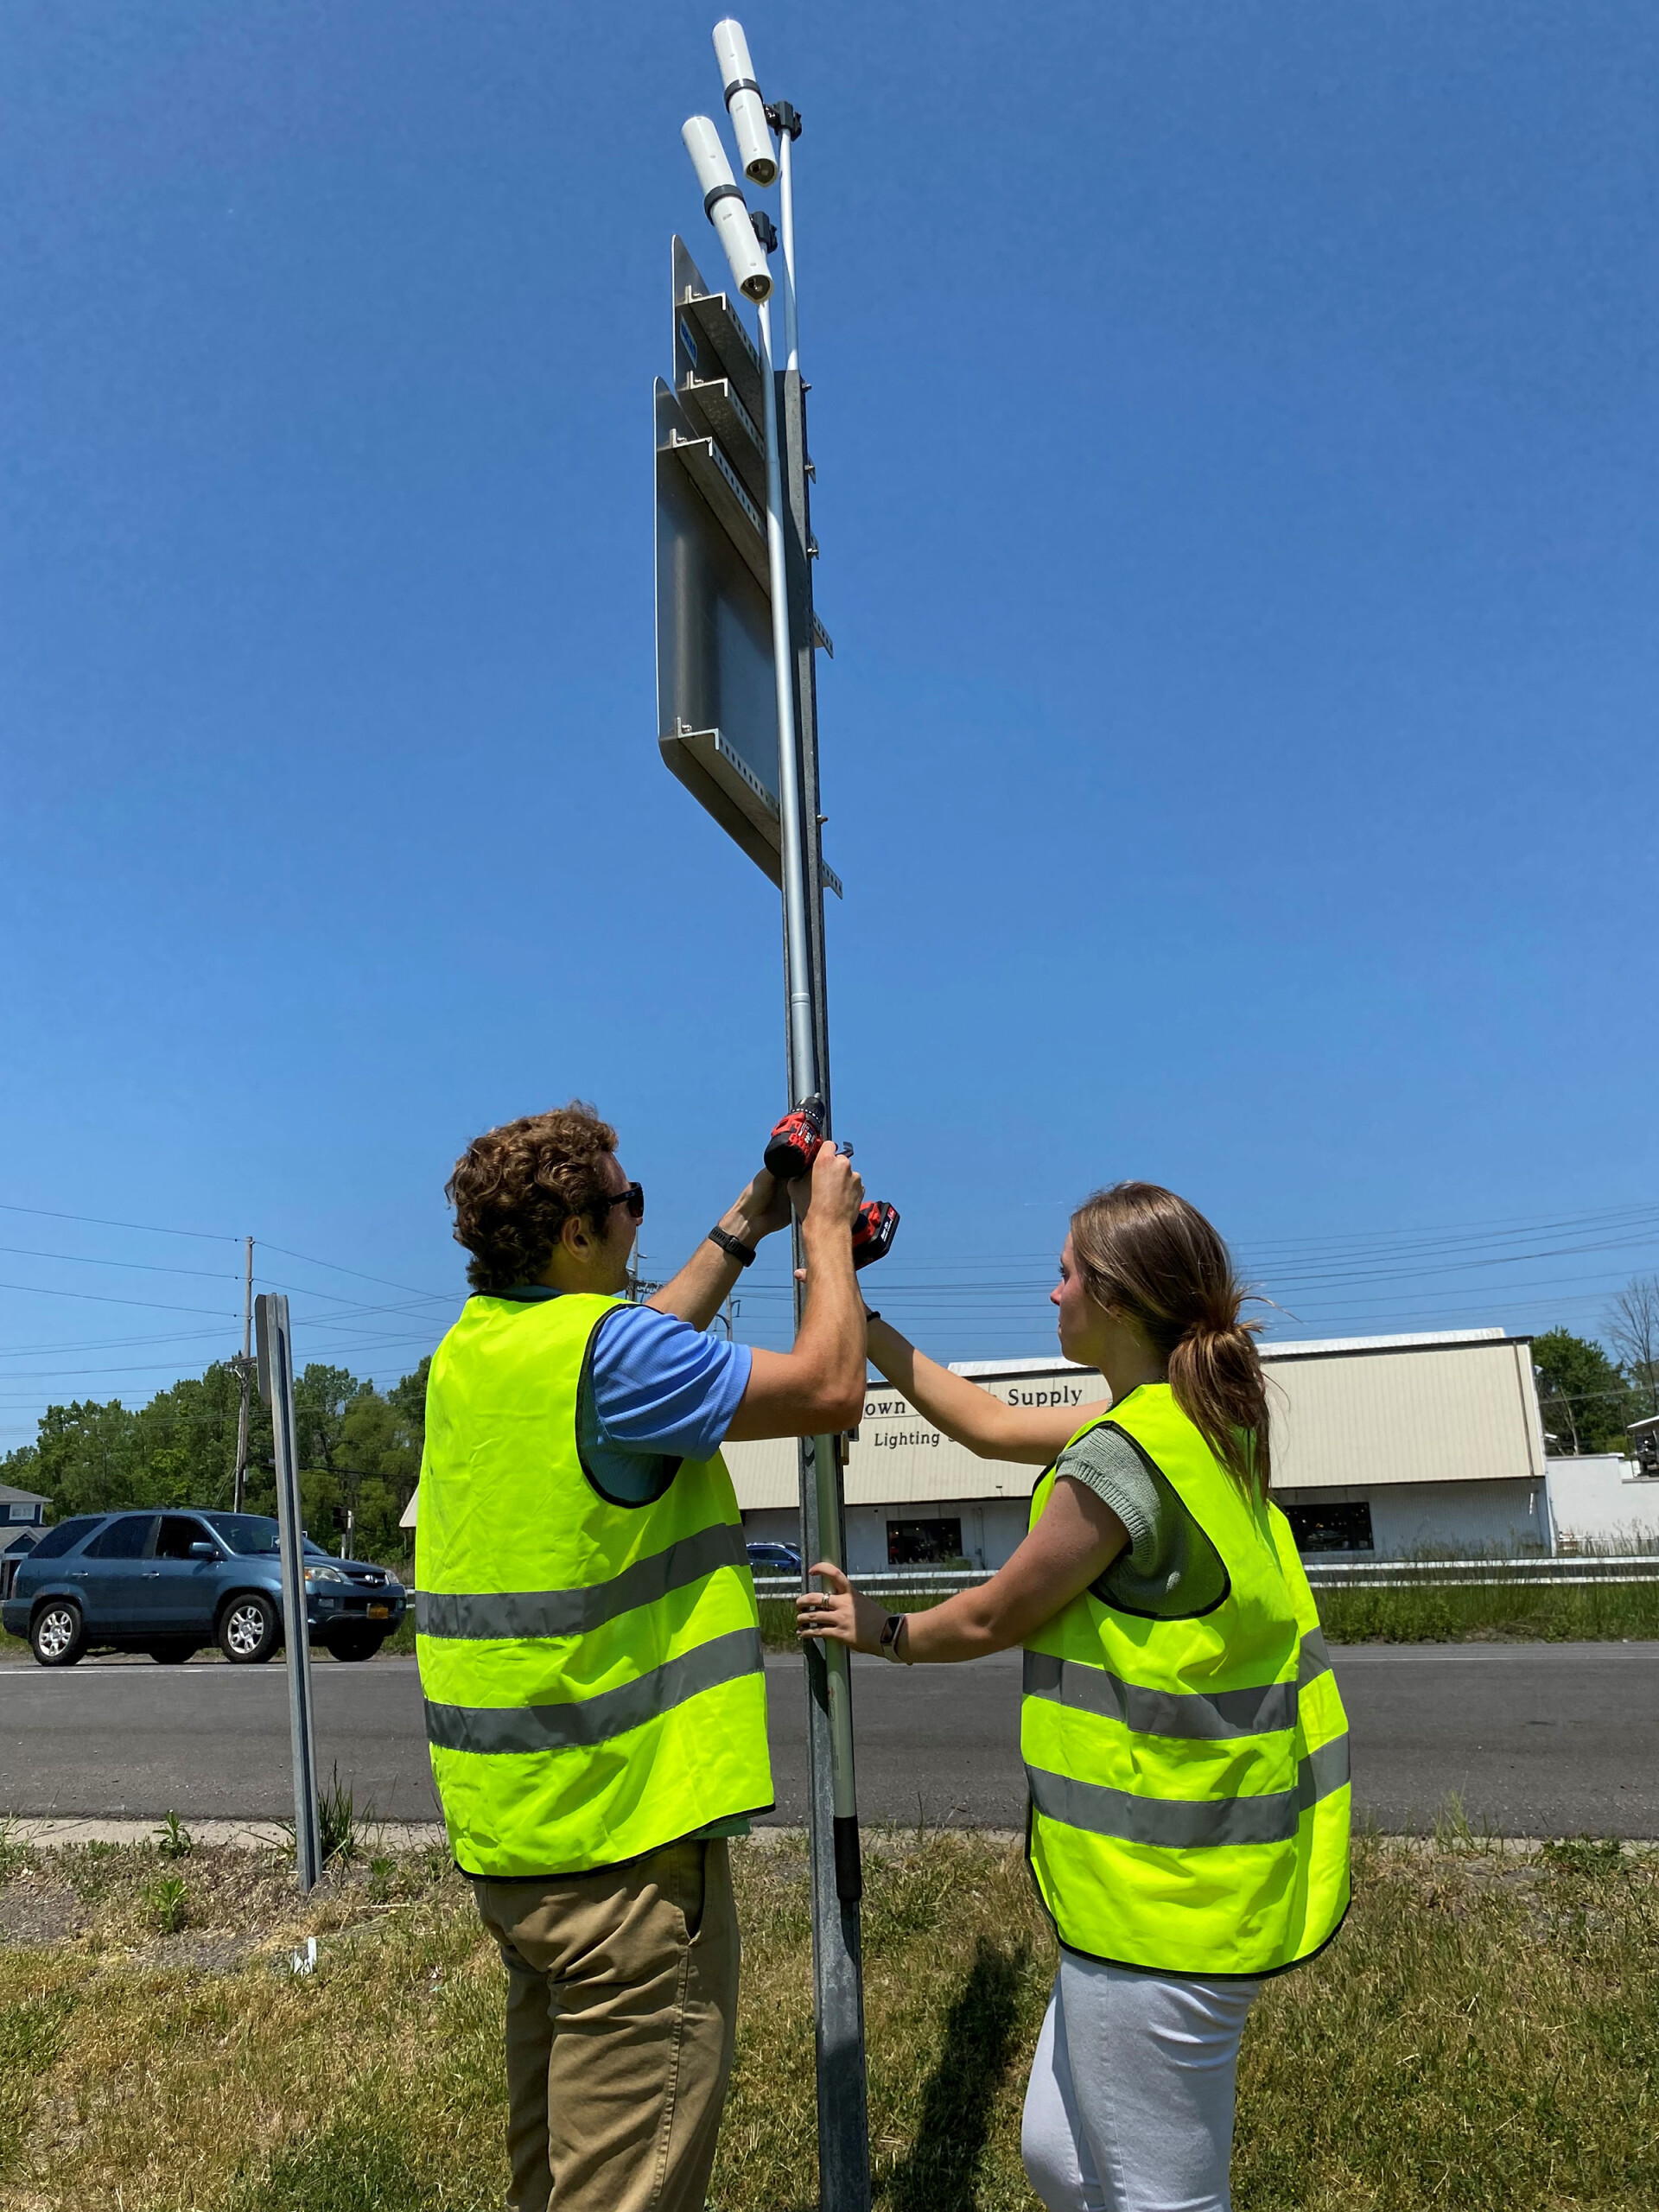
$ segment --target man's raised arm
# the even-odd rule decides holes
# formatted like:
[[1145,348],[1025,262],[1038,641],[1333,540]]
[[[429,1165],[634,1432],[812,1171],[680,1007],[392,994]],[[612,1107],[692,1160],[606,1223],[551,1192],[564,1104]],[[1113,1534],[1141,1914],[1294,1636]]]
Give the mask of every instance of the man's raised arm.
[[855,1426],[861,1412],[866,1376],[864,1309],[853,1263],[852,1230],[863,1196],[863,1185],[846,1156],[827,1145],[819,1153],[809,1176],[789,1187],[799,1208],[807,1287],[805,1307],[793,1350],[788,1355],[754,1350],[749,1382],[726,1433],[730,1441],[831,1433]]
[[[683,1319],[697,1330],[706,1330],[734,1287],[746,1262],[711,1233],[698,1246],[672,1279],[645,1301],[650,1306]],[[791,1216],[789,1192],[763,1167],[716,1224],[718,1235],[753,1255],[761,1238],[787,1225]]]

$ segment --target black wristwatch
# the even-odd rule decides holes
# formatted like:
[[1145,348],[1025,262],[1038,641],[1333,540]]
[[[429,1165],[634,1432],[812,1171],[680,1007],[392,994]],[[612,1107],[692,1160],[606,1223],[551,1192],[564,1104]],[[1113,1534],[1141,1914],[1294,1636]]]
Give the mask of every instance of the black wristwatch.
[[708,1239],[745,1268],[753,1264],[757,1255],[753,1249],[717,1225],[708,1231]]

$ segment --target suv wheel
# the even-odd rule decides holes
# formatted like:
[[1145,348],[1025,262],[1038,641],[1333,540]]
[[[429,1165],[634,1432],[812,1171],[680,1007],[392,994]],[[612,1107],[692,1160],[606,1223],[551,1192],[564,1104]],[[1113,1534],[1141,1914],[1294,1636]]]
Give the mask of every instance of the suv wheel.
[[345,1662],[368,1661],[377,1654],[385,1638],[379,1632],[362,1629],[340,1630],[326,1640],[327,1647],[336,1660]]
[[280,1641],[281,1630],[277,1609],[269,1599],[256,1592],[236,1596],[226,1608],[219,1622],[218,1641],[225,1657],[232,1663],[262,1663],[271,1659]]
[[36,1662],[47,1668],[75,1664],[83,1656],[86,1643],[84,1623],[79,1605],[68,1599],[56,1599],[45,1602],[31,1621],[29,1639]]

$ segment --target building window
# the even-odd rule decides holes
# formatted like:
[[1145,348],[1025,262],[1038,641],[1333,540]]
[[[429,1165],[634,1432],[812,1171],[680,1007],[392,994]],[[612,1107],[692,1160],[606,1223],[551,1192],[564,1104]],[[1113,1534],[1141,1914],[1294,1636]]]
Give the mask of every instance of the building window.
[[889,1566],[899,1567],[955,1560],[963,1557],[960,1517],[887,1522]]
[[1369,1501],[1354,1503],[1288,1504],[1285,1509],[1299,1553],[1369,1552],[1375,1549]]
[[18,1522],[31,1524],[35,1522],[40,1509],[31,1502],[13,1502],[10,1508],[10,1520],[15,1523]]

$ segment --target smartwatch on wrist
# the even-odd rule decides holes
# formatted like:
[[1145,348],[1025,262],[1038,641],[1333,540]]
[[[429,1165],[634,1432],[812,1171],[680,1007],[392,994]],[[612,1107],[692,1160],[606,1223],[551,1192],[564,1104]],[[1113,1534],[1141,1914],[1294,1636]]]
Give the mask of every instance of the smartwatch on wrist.
[[757,1255],[753,1248],[716,1225],[709,1231],[707,1240],[714,1243],[745,1268],[753,1264]]

